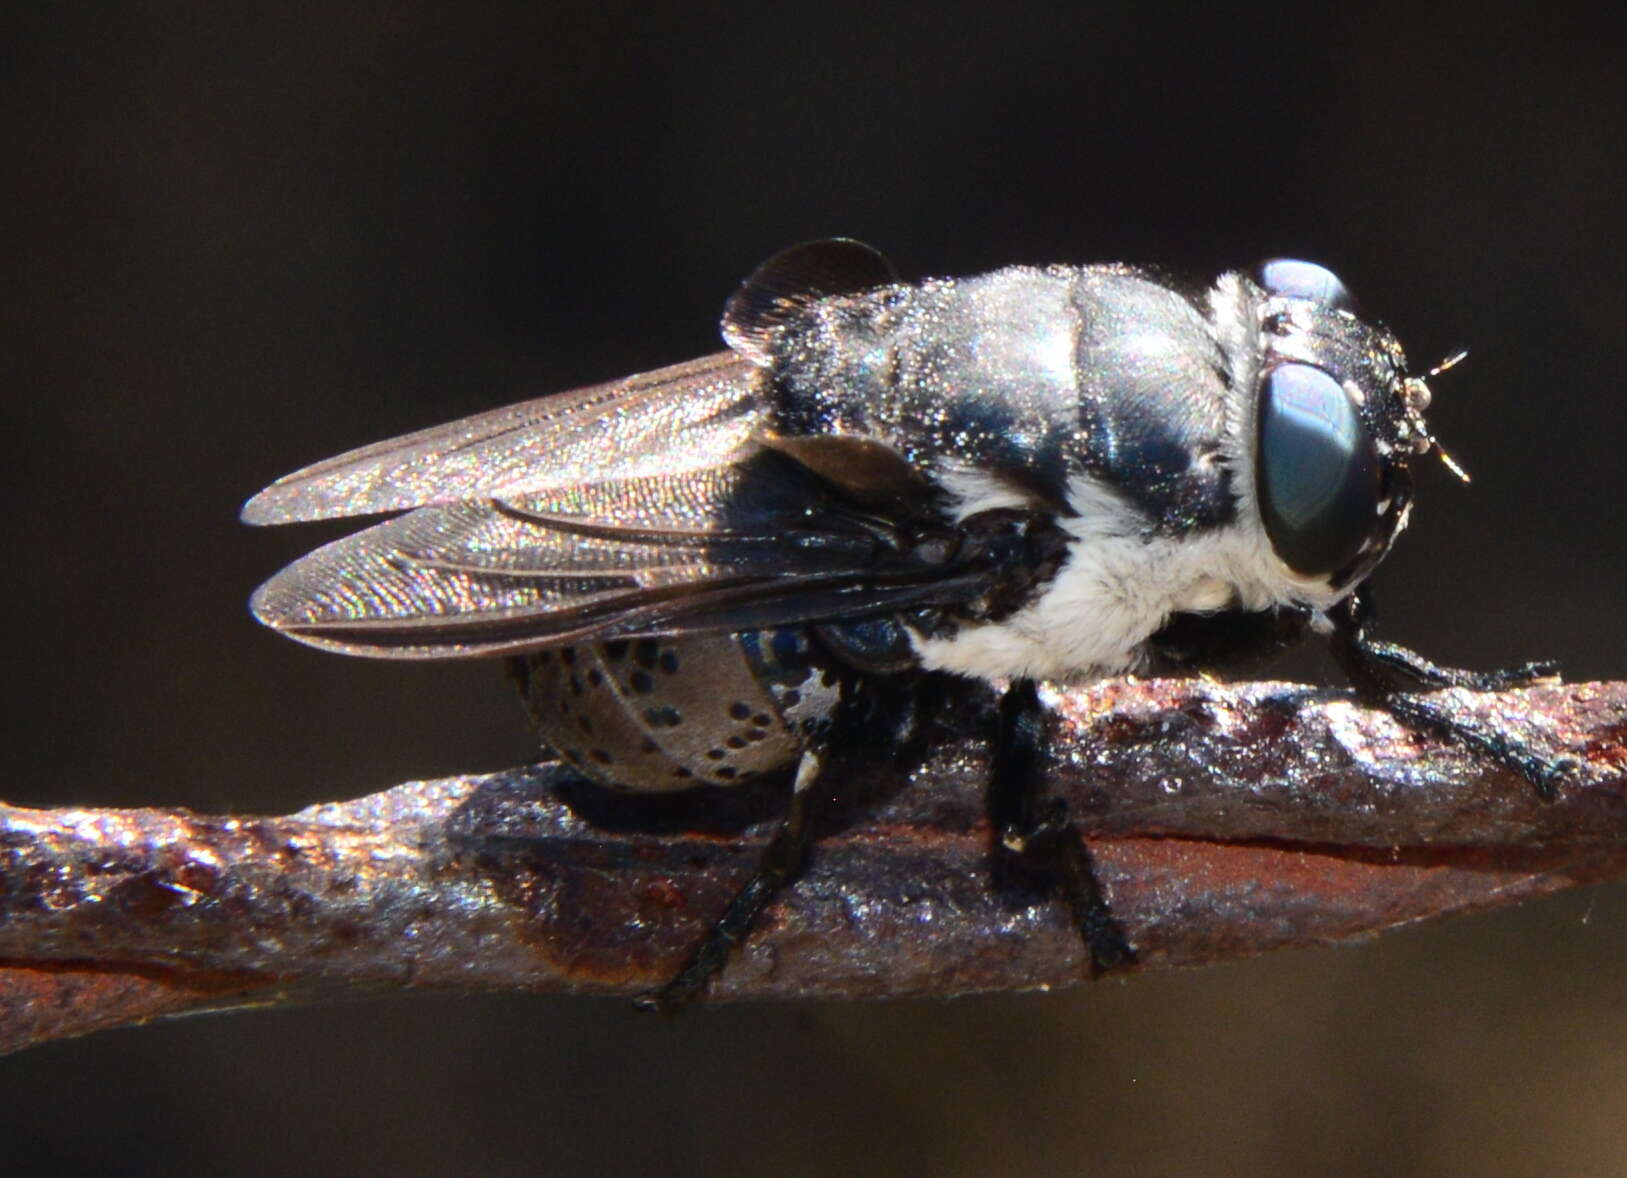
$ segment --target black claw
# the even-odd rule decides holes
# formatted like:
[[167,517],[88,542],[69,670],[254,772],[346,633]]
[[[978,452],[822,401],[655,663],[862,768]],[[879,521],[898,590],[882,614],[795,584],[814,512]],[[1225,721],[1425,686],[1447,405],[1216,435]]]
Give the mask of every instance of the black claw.
[[1479,690],[1495,691],[1526,686],[1538,681],[1558,677],[1561,671],[1558,662],[1529,662],[1513,668],[1482,674],[1477,677],[1480,682]]
[[1111,923],[1106,927],[1098,929],[1087,925],[1082,928],[1090,955],[1089,974],[1094,979],[1118,969],[1133,965],[1136,961],[1136,955],[1121,931],[1116,925]]
[[1557,799],[1560,788],[1571,783],[1581,768],[1581,762],[1574,757],[1563,757],[1550,761],[1539,761],[1534,765],[1532,774],[1521,774],[1530,780],[1544,801],[1553,801]]
[[673,1001],[667,993],[667,988],[648,992],[635,998],[633,1004],[635,1008],[643,1012],[668,1016],[676,1015],[681,1007],[682,1003]]

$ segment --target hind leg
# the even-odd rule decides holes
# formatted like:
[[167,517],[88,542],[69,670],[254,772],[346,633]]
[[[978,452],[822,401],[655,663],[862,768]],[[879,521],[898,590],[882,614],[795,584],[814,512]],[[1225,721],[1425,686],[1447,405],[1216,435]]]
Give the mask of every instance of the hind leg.
[[788,810],[753,873],[679,972],[663,986],[637,1000],[639,1008],[673,1014],[694,1000],[725,966],[765,906],[800,873],[807,859],[811,840],[809,818],[809,791],[819,775],[823,751],[805,750],[797,767]]

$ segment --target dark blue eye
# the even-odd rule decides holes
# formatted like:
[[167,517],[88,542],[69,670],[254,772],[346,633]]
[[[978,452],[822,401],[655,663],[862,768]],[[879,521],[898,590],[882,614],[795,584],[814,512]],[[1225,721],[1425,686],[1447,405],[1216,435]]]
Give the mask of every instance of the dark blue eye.
[[1340,310],[1357,313],[1355,298],[1332,271],[1313,262],[1287,258],[1266,260],[1257,267],[1255,277],[1260,286],[1272,295],[1312,300]]
[[1330,574],[1349,564],[1378,525],[1377,507],[1381,493],[1381,466],[1374,442],[1352,401],[1337,381],[1319,368],[1287,362],[1272,369],[1264,379],[1259,400],[1256,469],[1257,496],[1265,529],[1277,556],[1297,572],[1312,575]]

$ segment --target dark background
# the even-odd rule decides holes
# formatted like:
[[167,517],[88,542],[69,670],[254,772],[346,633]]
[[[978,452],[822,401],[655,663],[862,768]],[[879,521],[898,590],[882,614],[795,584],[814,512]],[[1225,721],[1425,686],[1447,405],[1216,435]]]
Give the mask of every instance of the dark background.
[[[1204,274],[1284,251],[1329,262],[1423,364],[1467,344],[1472,359],[1438,383],[1433,425],[1476,477],[1468,489],[1426,463],[1414,525],[1379,575],[1388,636],[1473,666],[1559,656],[1574,679],[1627,674],[1618,458],[1624,427],[1623,82],[1619,41],[1556,8],[1514,25],[1470,9],[1330,5],[1208,13],[1138,4],[595,8],[567,5],[191,5],[42,7],[3,35],[3,285],[6,716],[0,795],[19,803],[166,804],[264,813],[529,757],[528,734],[500,673],[486,664],[405,667],[321,656],[260,630],[243,609],[252,586],[333,529],[251,532],[234,521],[238,502],[274,476],[342,449],[453,416],[715,350],[718,308],[741,276],[780,245],[837,232],[874,242],[909,275],[968,273],[1015,261],[1153,261]],[[50,1046],[0,1061],[0,1163],[8,1174],[1133,1174],[1618,1174],[1627,1163],[1627,899],[1609,887],[1490,917],[1393,934],[1371,945],[1040,995],[937,1003],[702,1009],[669,1026],[607,1001],[426,997],[190,1020]]]

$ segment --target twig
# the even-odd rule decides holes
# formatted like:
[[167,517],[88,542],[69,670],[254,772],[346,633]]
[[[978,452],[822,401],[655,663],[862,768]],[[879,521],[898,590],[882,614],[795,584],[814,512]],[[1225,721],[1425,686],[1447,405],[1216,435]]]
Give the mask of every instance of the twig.
[[[555,764],[418,783],[277,818],[207,816],[180,811],[0,808],[0,1051],[179,1011],[304,1000],[348,989],[408,986],[634,994],[669,976],[751,868],[783,794],[746,790],[668,803],[608,796],[574,782]],[[1570,786],[1550,805],[1521,781],[1408,731],[1336,693],[1271,683],[1231,686],[1162,681],[1113,683],[1051,696],[1054,730],[1046,778],[1086,829],[1113,909],[1146,969],[1201,965],[1283,947],[1340,941],[1422,918],[1489,908],[1627,872],[1627,683],[1552,686],[1495,695],[1447,694],[1464,717],[1582,762]],[[865,801],[828,810],[808,873],[777,901],[710,995],[720,999],[937,995],[1073,984],[1086,974],[1081,941],[1039,880],[990,879],[991,835],[983,815],[989,704],[982,696],[952,703],[929,761],[904,772],[858,757],[838,763],[828,780],[862,784]]]

